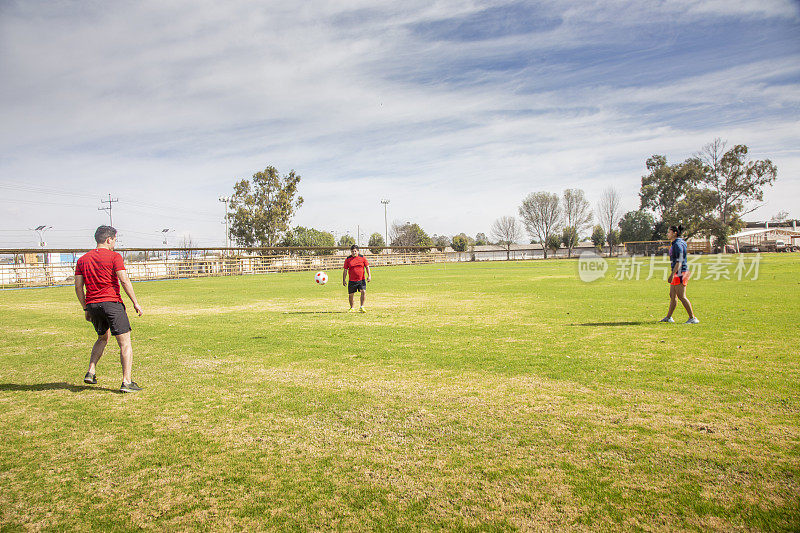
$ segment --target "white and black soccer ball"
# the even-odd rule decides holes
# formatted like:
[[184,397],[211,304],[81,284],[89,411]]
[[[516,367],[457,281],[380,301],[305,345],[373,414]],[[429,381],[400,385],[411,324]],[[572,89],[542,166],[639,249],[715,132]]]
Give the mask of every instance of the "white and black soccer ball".
[[327,273],[321,271],[316,273],[315,278],[315,282],[320,285],[322,285],[326,284],[328,280],[328,276]]

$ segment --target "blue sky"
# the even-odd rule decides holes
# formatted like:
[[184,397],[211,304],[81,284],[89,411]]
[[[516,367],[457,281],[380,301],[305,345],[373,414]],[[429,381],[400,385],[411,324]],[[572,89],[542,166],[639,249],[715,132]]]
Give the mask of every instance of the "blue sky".
[[495,218],[515,214],[523,198],[532,191],[583,188],[594,205],[603,189],[612,185],[622,191],[625,210],[638,208],[638,190],[647,156],[664,153],[674,163],[691,156],[716,137],[750,146],[752,157],[773,159],[780,177],[752,218],[767,219],[781,210],[800,218],[800,3],[787,0],[477,2],[230,2],[2,2],[0,10],[0,247],[35,245],[34,226],[52,225],[46,239],[51,246],[89,246],[93,228],[107,220],[99,199],[109,193],[118,198],[113,217],[126,246],[158,245],[162,228],[172,228],[171,243],[190,235],[194,242],[211,247],[224,242],[220,196],[230,193],[234,182],[270,165],[303,175],[300,191],[305,200],[293,223],[354,235],[385,231],[382,198],[389,198],[389,221],[418,222],[429,234],[488,233]]

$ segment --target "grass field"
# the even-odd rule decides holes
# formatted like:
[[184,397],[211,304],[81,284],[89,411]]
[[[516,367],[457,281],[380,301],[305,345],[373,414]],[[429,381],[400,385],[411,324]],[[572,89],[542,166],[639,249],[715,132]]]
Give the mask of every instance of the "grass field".
[[[544,529],[715,530],[799,530],[800,522],[800,257],[789,254],[763,258],[758,281],[692,280],[688,294],[702,323],[694,326],[655,323],[666,313],[668,286],[659,280],[580,282],[575,261],[470,263],[374,269],[366,315],[346,313],[346,294],[335,271],[326,287],[315,286],[312,273],[165,281],[134,284],[146,316],[134,319],[134,378],[146,390],[125,396],[116,392],[121,382],[118,354],[110,345],[99,367],[96,387],[81,383],[94,335],[69,287],[0,292],[0,531],[66,529],[121,531],[137,529],[176,530],[540,530]],[[687,318],[679,307],[676,321]]]

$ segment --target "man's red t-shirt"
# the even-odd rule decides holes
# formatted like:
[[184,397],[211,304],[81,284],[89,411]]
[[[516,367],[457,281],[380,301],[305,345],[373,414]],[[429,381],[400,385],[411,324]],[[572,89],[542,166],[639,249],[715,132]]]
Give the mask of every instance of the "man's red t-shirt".
[[76,265],[75,274],[83,276],[86,288],[86,303],[107,302],[122,302],[119,283],[116,272],[125,269],[122,257],[119,253],[105,248],[96,248],[79,258]]
[[348,256],[344,263],[344,269],[348,270],[349,281],[357,281],[364,280],[365,267],[369,266],[368,260],[361,255],[355,256],[357,257]]

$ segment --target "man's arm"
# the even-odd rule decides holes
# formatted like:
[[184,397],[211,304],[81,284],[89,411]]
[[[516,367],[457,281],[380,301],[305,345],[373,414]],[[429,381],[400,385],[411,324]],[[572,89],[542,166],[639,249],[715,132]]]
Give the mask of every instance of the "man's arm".
[[347,286],[347,279],[348,271],[345,267],[345,269],[343,269],[343,286]]
[[370,268],[368,265],[364,267],[367,275],[366,280],[368,282],[372,281],[371,280],[371,275]]
[[116,273],[119,280],[120,284],[130,299],[133,304],[135,309],[139,316],[142,316],[143,311],[136,298],[132,284],[126,271],[124,270],[117,270]]
[[85,313],[85,319],[90,322],[90,315],[86,305],[85,298],[84,287],[85,283],[82,275],[75,275],[74,283],[75,289],[76,294],[79,302]]

